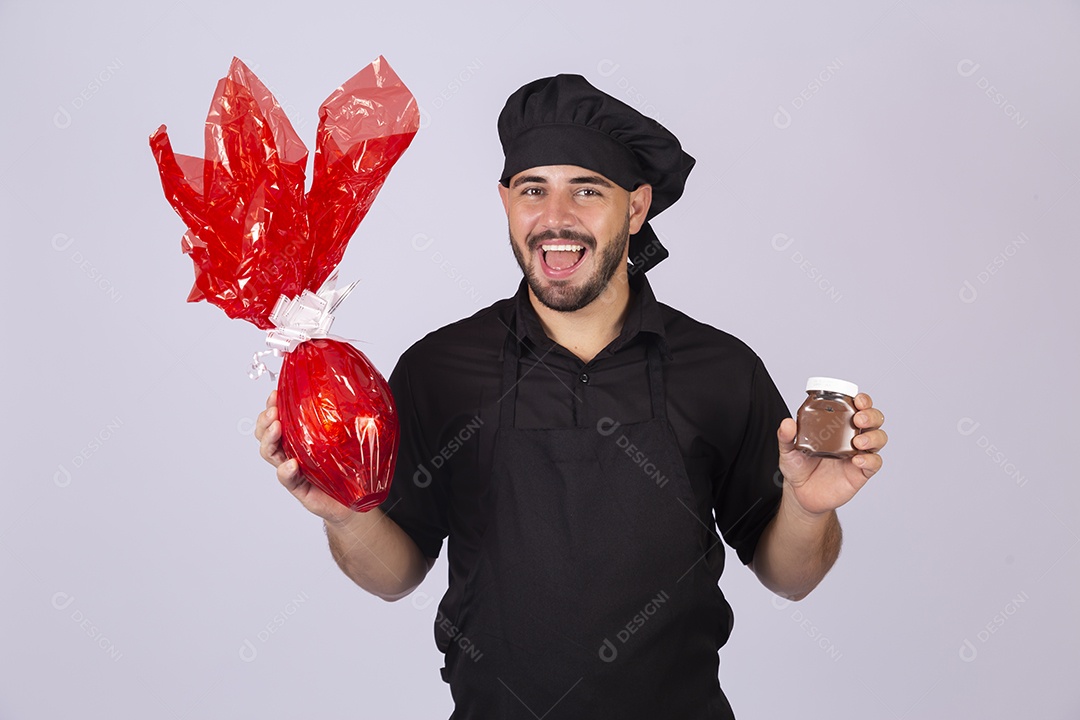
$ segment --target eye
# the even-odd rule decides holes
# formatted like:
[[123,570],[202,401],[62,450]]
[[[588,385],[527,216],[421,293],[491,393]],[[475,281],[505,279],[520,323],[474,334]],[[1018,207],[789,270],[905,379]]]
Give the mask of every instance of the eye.
[[543,194],[543,188],[536,186],[530,186],[525,188],[520,192],[524,196],[539,196]]
[[588,197],[598,197],[602,194],[594,188],[588,187],[583,187],[578,190],[577,194]]

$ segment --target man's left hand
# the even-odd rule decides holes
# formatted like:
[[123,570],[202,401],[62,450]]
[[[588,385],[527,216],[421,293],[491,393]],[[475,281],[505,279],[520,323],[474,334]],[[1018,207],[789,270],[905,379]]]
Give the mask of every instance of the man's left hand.
[[853,400],[857,411],[853,419],[854,425],[861,430],[852,443],[859,453],[851,458],[814,457],[795,449],[796,421],[790,418],[783,420],[777,432],[780,452],[779,468],[794,498],[805,512],[818,515],[834,510],[849,501],[882,466],[882,459],[879,453],[889,439],[881,427],[884,421],[883,412],[873,407],[871,396],[860,392]]

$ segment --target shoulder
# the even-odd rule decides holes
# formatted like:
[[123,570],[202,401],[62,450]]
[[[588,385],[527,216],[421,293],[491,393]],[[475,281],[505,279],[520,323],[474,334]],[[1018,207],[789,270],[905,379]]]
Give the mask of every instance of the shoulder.
[[412,374],[425,374],[434,372],[459,370],[474,371],[476,365],[499,357],[508,329],[511,325],[514,302],[513,297],[500,300],[478,311],[472,315],[432,331],[411,345],[401,356],[398,366],[406,366]]
[[717,468],[731,468],[747,447],[761,449],[775,463],[775,431],[782,419],[790,415],[762,360],[745,342],[729,333],[697,320],[668,306],[662,306],[666,338],[671,355],[665,365],[665,377],[671,416],[676,422],[676,433],[682,432],[680,443],[692,450],[695,440],[703,441],[717,459]]
[[672,400],[683,405],[684,412],[704,423],[704,416],[713,417],[718,413],[724,417],[723,426],[739,428],[755,404],[767,398],[769,406],[776,405],[774,384],[762,360],[749,345],[737,337],[668,306],[660,304],[665,328],[665,337],[670,355],[665,364],[665,378]]
[[658,303],[665,330],[665,338],[672,356],[672,361],[680,365],[717,364],[730,371],[752,372],[760,361],[757,355],[745,342],[733,335],[694,318],[683,312],[663,303]]
[[448,436],[459,431],[462,425],[474,421],[479,413],[486,414],[491,403],[497,399],[501,374],[500,354],[513,318],[513,298],[498,301],[468,317],[434,330],[417,341],[402,354],[388,382],[402,417],[403,436],[422,437],[425,448],[443,448]]

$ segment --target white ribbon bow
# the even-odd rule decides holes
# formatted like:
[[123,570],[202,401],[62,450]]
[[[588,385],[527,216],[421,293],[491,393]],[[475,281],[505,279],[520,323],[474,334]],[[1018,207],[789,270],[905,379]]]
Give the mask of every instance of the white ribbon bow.
[[276,328],[268,332],[266,342],[271,350],[254,353],[250,378],[255,379],[267,372],[274,381],[275,375],[260,359],[270,353],[279,358],[284,353],[291,352],[301,343],[314,338],[329,337],[328,332],[334,318],[332,314],[341,302],[352,291],[358,280],[341,289],[334,289],[338,278],[336,268],[322,285],[317,294],[305,289],[298,298],[291,299],[284,295],[280,296],[268,318]]

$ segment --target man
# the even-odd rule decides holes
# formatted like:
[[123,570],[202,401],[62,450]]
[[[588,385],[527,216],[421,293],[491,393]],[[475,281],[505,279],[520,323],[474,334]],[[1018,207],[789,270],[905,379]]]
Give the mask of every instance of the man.
[[883,416],[865,393],[856,397],[859,454],[850,460],[812,458],[794,450],[795,424],[759,358],[740,341],[657,302],[644,273],[668,255],[647,222],[678,199],[694,162],[671,132],[576,76],[562,75],[529,83],[510,97],[498,123],[506,160],[499,186],[513,250],[525,276],[516,295],[426,336],[403,355],[390,380],[401,418],[401,448],[390,496],[376,511],[354,514],[308,483],[280,450],[276,398],[272,393],[256,427],[263,457],[278,467],[278,478],[308,509],[324,519],[332,553],[344,572],[364,589],[390,601],[406,596],[422,581],[449,536],[450,581],[436,620],[436,642],[447,658],[442,672],[455,700],[454,718],[733,718],[718,681],[718,651],[731,633],[732,612],[718,586],[725,555],[716,530],[769,589],[799,600],[818,584],[838,556],[841,530],[834,510],[848,501],[881,466]]

